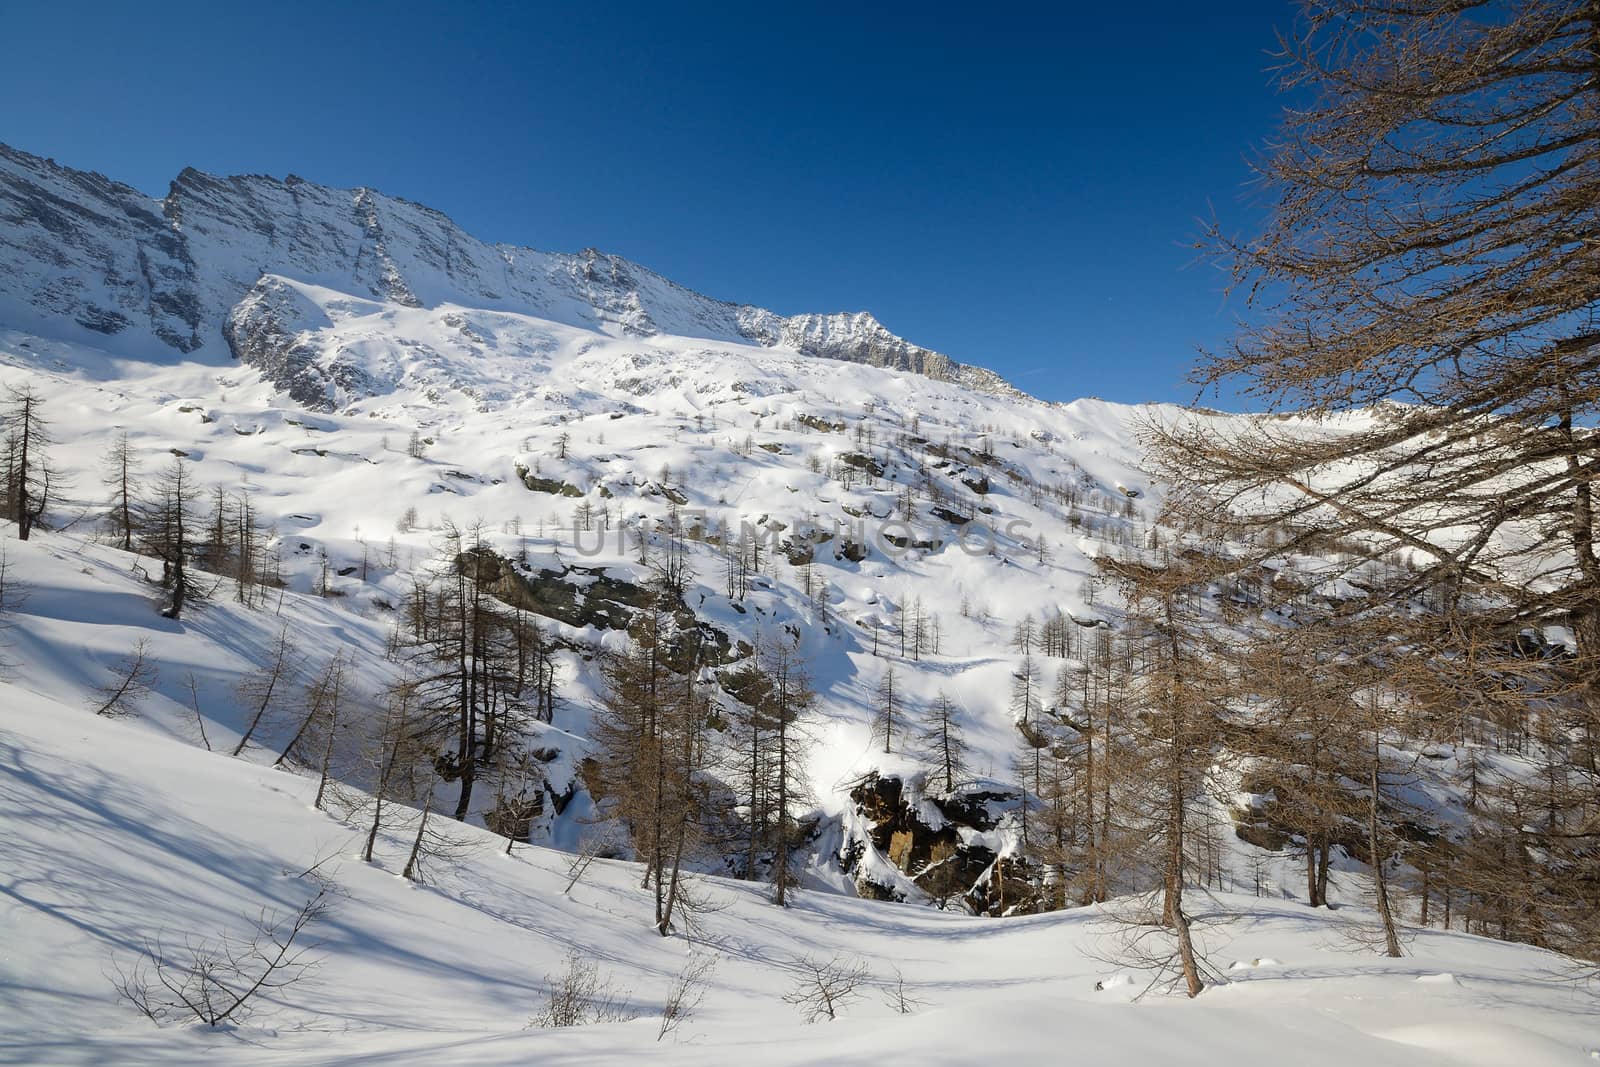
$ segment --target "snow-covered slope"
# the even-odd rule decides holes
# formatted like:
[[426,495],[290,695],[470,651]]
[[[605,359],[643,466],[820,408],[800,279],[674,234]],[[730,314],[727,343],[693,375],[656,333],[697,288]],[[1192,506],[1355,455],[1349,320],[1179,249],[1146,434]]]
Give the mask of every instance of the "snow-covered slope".
[[[361,831],[310,808],[316,780],[221,753],[234,736],[223,714],[204,750],[182,703],[152,697],[135,719],[96,718],[80,699],[130,638],[144,634],[163,665],[163,688],[182,693],[186,668],[200,673],[202,708],[220,705],[212,683],[244,664],[279,622],[359,646],[378,637],[319,600],[289,593],[274,615],[217,604],[183,625],[150,626],[140,583],[119,552],[8,543],[10,563],[29,576],[33,597],[16,615],[9,656],[28,665],[0,687],[0,1041],[8,1061],[33,1065],[214,1063],[407,1064],[619,1063],[643,1054],[667,1063],[971,1063],[972,1051],[1018,1063],[1155,1064],[1209,1062],[1249,1065],[1562,1065],[1586,1062],[1596,1047],[1590,994],[1562,979],[1566,961],[1536,949],[1432,930],[1417,935],[1405,959],[1387,960],[1341,938],[1339,927],[1289,901],[1225,894],[1199,910],[1233,916],[1203,936],[1228,981],[1195,1002],[1158,997],[1132,1002],[1150,976],[1114,962],[1116,937],[1092,908],[996,922],[809,891],[777,910],[758,885],[706,877],[695,888],[708,905],[689,937],[660,938],[648,929],[650,903],[632,864],[601,860],[567,893],[569,855],[535,846],[504,856],[502,839],[451,824],[464,849],[419,887],[393,875],[409,843],[404,823],[383,836],[373,866],[356,859]],[[307,980],[273,994],[245,1025],[218,1030],[154,1027],[115,998],[112,983],[156,937],[168,944],[246,929],[259,912],[290,913],[316,891],[320,879],[334,888],[335,905],[310,931],[320,964]],[[528,1028],[551,975],[573,948],[596,960],[637,1020],[568,1029]],[[834,958],[864,965],[868,977],[835,1023],[808,1025],[783,996],[795,986],[802,957]],[[658,1044],[659,1012],[675,976],[696,956],[715,961],[705,998],[693,1020]],[[898,1014],[892,995],[902,979],[911,1014]],[[85,643],[73,657],[50,654],[68,640]],[[1357,925],[1371,917],[1350,908],[1342,921]]]
[[[74,344],[0,330],[0,384],[33,383],[57,426],[56,465],[77,475],[58,507],[58,522],[94,527],[106,511],[95,471],[115,439],[126,432],[148,476],[182,452],[199,485],[249,493],[292,590],[311,591],[327,557],[338,604],[383,628],[436,547],[441,523],[483,523],[489,543],[537,571],[596,565],[636,582],[648,573],[635,559],[634,531],[659,529],[672,509],[709,536],[690,545],[691,605],[736,641],[789,627],[802,635],[824,703],[814,779],[826,810],[838,810],[847,783],[885,765],[868,740],[869,699],[899,631],[917,611],[929,621],[928,648],[896,657],[909,707],[923,707],[945,690],[971,713],[976,773],[1006,778],[1014,732],[1004,696],[1019,658],[1008,647],[1011,627],[1026,614],[1096,620],[1091,556],[1112,539],[1136,540],[1147,485],[1128,428],[1137,411],[1090,400],[1062,406],[999,397],[911,373],[682,337],[624,338],[506,312],[379,303],[285,280],[284,291],[322,321],[300,375],[361,376],[370,394],[331,413],[306,413],[256,369],[185,360],[133,360]],[[725,555],[709,540],[716,531],[764,538],[768,558],[748,597],[728,596]],[[573,661],[567,727],[583,735],[588,675]],[[623,635],[591,627],[568,633],[573,642],[615,646]],[[821,614],[794,564],[807,554]],[[909,485],[921,487],[909,512],[903,498]],[[423,441],[423,455],[407,454],[413,433]]]
[[[855,854],[853,878],[890,897],[923,899],[904,871],[861,844],[851,789],[874,772],[914,782],[920,771],[905,737],[887,754],[870,738],[873,694],[891,667],[909,721],[917,721],[942,693],[956,702],[971,745],[969,770],[976,787],[1013,795],[1017,730],[1009,693],[1024,657],[1011,646],[1012,628],[1026,619],[1064,624],[1069,648],[1038,659],[1044,688],[1083,667],[1107,594],[1095,577],[1094,557],[1148,541],[1160,490],[1141,469],[1136,426],[1157,412],[1086,400],[1060,406],[914,369],[912,356],[814,357],[873,326],[858,320],[836,332],[826,319],[785,320],[699,298],[633,266],[597,257],[557,257],[478,244],[433,211],[367,192],[339,193],[301,181],[183,175],[162,203],[115,184],[7,150],[0,158],[0,246],[13,268],[0,281],[0,384],[32,383],[56,427],[55,464],[73,480],[57,490],[50,525],[94,530],[108,510],[98,467],[123,433],[148,478],[181,454],[202,489],[249,496],[290,590],[326,589],[360,626],[388,630],[416,575],[438,554],[440,529],[481,524],[488,544],[532,575],[559,575],[581,600],[586,567],[625,583],[645,580],[635,543],[677,521],[690,530],[687,605],[734,649],[783,632],[798,636],[819,695],[808,765],[820,813],[845,835],[817,842],[819,863]],[[576,650],[618,647],[625,635],[581,612],[553,624],[567,645],[558,728],[568,736],[546,782],[552,797],[583,790],[571,773],[584,752],[598,672]],[[729,547],[760,539],[760,573],[736,596],[729,587]],[[977,828],[971,842],[993,858],[1011,849],[1015,832]],[[193,325],[195,348],[157,336],[177,329],[168,311]],[[90,305],[127,320],[110,334],[93,325]],[[534,840],[565,843],[559,826],[538,825]]]

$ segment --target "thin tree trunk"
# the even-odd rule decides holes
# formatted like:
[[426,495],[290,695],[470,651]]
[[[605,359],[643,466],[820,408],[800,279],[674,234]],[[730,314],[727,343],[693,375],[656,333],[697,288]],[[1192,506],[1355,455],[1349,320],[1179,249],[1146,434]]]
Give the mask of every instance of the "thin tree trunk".
[[392,743],[388,757],[384,763],[374,796],[374,809],[372,822],[366,839],[363,858],[366,862],[372,863],[376,840],[381,824],[384,801],[390,779],[392,775],[401,742],[398,735]]
[[265,715],[282,673],[283,661],[281,655],[274,666],[273,673],[268,681],[266,691],[249,725],[230,755],[236,757],[240,755],[250,740]]
[[130,487],[129,483],[130,475],[126,440],[124,439],[120,458],[121,478],[121,506],[123,533],[123,550],[132,551],[132,542],[131,538],[132,524],[130,500]]
[[1329,832],[1325,830],[1319,832],[1317,894],[1319,906],[1327,907],[1330,869],[1331,845]]
[[1094,807],[1095,790],[1094,725],[1094,714],[1086,675],[1086,683],[1084,691],[1084,707],[1086,719],[1085,746],[1085,796],[1087,803],[1086,843],[1089,860],[1092,870],[1090,893],[1090,900],[1097,902],[1104,900],[1104,886],[1100,876],[1101,868]]
[[1181,886],[1180,896],[1174,903],[1174,917],[1179,955],[1186,986],[1187,995],[1191,998],[1198,996],[1204,989],[1193,948],[1190,927],[1190,920],[1181,907]]
[[425,799],[419,820],[418,826],[408,858],[402,872],[402,877],[409,881],[415,881],[416,867],[425,833],[428,820],[431,811],[432,797],[431,792]]
[[471,661],[471,634],[472,620],[469,614],[465,584],[467,579],[463,570],[462,554],[457,543],[456,611],[459,633],[457,644],[457,668],[459,672],[459,700],[457,750],[457,758],[459,777],[459,795],[453,817],[458,821],[464,821],[469,810],[473,779],[472,766],[475,756],[475,725],[473,711],[475,668]]
[[1389,899],[1384,858],[1380,850],[1379,816],[1380,752],[1378,732],[1374,728],[1372,741],[1371,760],[1369,764],[1368,845],[1373,868],[1377,907],[1383,926],[1386,956],[1400,958],[1402,953]]
[[776,886],[775,902],[779,907],[786,904],[788,857],[787,813],[788,809],[788,747],[786,715],[788,711],[780,704],[778,711],[777,826],[777,852],[774,863]]
[[759,712],[752,709],[750,727],[751,733],[750,758],[750,823],[745,878],[750,881],[755,878],[756,862],[759,846],[760,831],[765,818],[761,795],[761,754]]
[[670,882],[666,893],[665,904],[657,923],[658,932],[663,937],[668,936],[671,928],[671,921],[678,895],[683,851],[686,834],[680,829],[675,841],[671,864]]
[[275,769],[286,762],[290,754],[306,732],[320,708],[315,706],[308,710],[290,741],[286,744],[272,765]]
[[328,736],[321,759],[318,788],[314,802],[314,809],[322,810],[324,797],[330,776],[330,771],[337,724],[337,703],[334,704],[328,728]]

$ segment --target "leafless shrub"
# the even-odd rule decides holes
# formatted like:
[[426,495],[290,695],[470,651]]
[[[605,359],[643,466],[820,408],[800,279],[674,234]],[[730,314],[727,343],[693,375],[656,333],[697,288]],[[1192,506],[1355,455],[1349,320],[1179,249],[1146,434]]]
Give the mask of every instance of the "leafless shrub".
[[168,948],[159,938],[146,943],[144,952],[127,972],[114,963],[113,985],[120,996],[157,1025],[178,1021],[196,1021],[212,1027],[243,1020],[255,1012],[263,995],[295,984],[307,978],[319,962],[300,938],[306,928],[325,913],[331,902],[331,886],[325,883],[295,914],[284,918],[262,910],[249,933],[237,936],[224,930],[210,938],[185,937],[181,947]]
[[799,976],[793,987],[783,998],[785,1002],[796,1006],[809,1023],[837,1018],[839,1009],[860,996],[860,987],[868,981],[868,968],[858,959],[836,954],[826,961],[810,956],[798,957],[793,964]]
[[704,998],[711,975],[715,967],[715,958],[708,955],[692,956],[684,968],[674,980],[665,999],[657,1037],[658,1042],[692,1019],[696,1010]]
[[885,1003],[898,1013],[904,1015],[912,1014],[925,1005],[924,1001],[910,994],[907,990],[904,976],[898,967],[892,967],[893,977],[883,982],[882,987]]
[[546,976],[545,1004],[532,1020],[530,1025],[544,1028],[582,1026],[591,1024],[630,1021],[638,1016],[626,1002],[627,993],[616,991],[609,978],[602,976],[597,963],[574,950],[566,957],[564,970],[559,974]]
[[148,693],[157,676],[156,666],[149,661],[147,642],[141,639],[130,653],[115,668],[116,680],[97,690],[91,700],[97,715],[116,717],[132,713],[136,703]]

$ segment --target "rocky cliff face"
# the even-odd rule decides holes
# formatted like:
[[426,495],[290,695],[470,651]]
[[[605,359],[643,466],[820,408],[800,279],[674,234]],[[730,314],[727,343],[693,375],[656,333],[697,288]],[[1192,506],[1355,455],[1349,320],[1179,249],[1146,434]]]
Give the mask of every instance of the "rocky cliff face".
[[202,313],[196,298],[197,268],[185,241],[164,214],[164,203],[99,175],[72,170],[0,145],[0,321],[45,332],[66,328],[99,343],[133,330],[178,353],[201,347]]
[[236,357],[259,367],[302,404],[330,395],[330,380],[351,374],[315,364],[304,341],[306,311],[274,276],[400,307],[462,306],[519,313],[621,336],[667,335],[792,349],[803,354],[893,368],[1001,394],[1016,392],[994,373],[965,365],[891,334],[870,313],[786,316],[702,296],[634,263],[590,249],[572,256],[481,242],[430,208],[364,188],[337,190],[295,177],[214,176],[186,168],[160,200],[97,174],[77,171],[0,144],[0,323],[151,359],[164,352]]

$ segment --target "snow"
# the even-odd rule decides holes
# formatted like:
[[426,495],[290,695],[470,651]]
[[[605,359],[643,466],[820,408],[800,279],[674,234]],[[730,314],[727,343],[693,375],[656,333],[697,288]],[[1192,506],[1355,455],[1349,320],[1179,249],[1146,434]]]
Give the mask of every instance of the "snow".
[[[938,361],[864,315],[791,317],[710,300],[613,256],[551,254],[478,243],[429,209],[368,191],[184,172],[167,203],[0,148],[0,177],[51,187],[85,227],[53,238],[15,218],[0,226],[0,386],[27,381],[44,397],[56,467],[72,476],[41,533],[24,545],[0,524],[9,575],[30,589],[1,638],[0,825],[0,1058],[23,1063],[609,1063],[646,1053],[667,1062],[922,1063],[1018,1062],[1307,1064],[1570,1063],[1593,1053],[1593,998],[1562,957],[1434,929],[1412,931],[1405,959],[1381,959],[1348,935],[1369,925],[1362,865],[1336,855],[1333,912],[1304,908],[1296,863],[1225,836],[1234,890],[1260,869],[1263,895],[1194,895],[1208,955],[1227,980],[1191,1002],[1147,991],[1154,976],[1115,959],[1115,936],[1096,909],[994,920],[938,911],[886,857],[868,847],[860,871],[912,903],[861,901],[835,857],[867,832],[847,789],[870,772],[897,774],[930,826],[943,817],[923,796],[917,764],[871,739],[871,696],[888,662],[910,719],[946,693],[959,708],[977,783],[1004,788],[1017,739],[1007,696],[1022,659],[1009,645],[1014,624],[1059,613],[1086,626],[1115,618],[1115,591],[1093,588],[1094,558],[1146,537],[1162,493],[1141,465],[1137,428],[1171,409],[1034,402],[968,367],[929,377],[911,367]],[[372,866],[357,860],[358,830],[310,807],[316,782],[269,766],[286,726],[270,722],[240,760],[227,757],[247,722],[232,689],[286,627],[313,658],[349,653],[356,687],[372,692],[393,672],[382,653],[399,604],[451,521],[536,570],[580,565],[640,579],[631,533],[666,522],[673,495],[702,529],[821,531],[810,576],[827,587],[820,619],[789,562],[768,568],[736,604],[714,545],[691,542],[688,603],[735,641],[797,633],[818,693],[807,756],[821,833],[792,908],[773,908],[763,887],[701,875],[696,889],[712,903],[689,938],[655,936],[637,867],[603,859],[566,895],[570,859],[593,808],[582,790],[509,858],[483,829],[451,825],[466,850],[419,887],[395,877],[409,839],[403,822],[385,834]],[[91,538],[106,508],[98,464],[123,432],[149,476],[183,452],[198,485],[249,494],[280,555],[288,590],[251,609],[233,602],[229,584],[174,623],[157,617],[142,561]],[[149,939],[207,935],[304,902],[314,864],[339,888],[336,909],[316,929],[323,966],[249,1022],[222,1033],[155,1027],[115,998],[109,976]],[[642,1018],[561,1032],[525,1028],[569,948],[596,959]],[[240,309],[266,309],[325,387],[309,412],[222,344],[222,321]],[[801,956],[861,959],[876,984],[836,1022],[807,1026],[784,1000]],[[560,709],[537,741],[561,750],[546,769],[555,790],[574,782],[600,680],[591,662],[563,652]],[[141,640],[160,674],[133,718],[94,717],[88,697]],[[692,952],[717,960],[698,1018],[658,1046],[654,1014]],[[1467,753],[1435,745],[1435,774],[1408,784],[1408,796],[1442,826],[1464,818],[1449,779]],[[183,353],[162,337],[191,328],[106,276],[196,296],[195,345]],[[956,528],[921,499],[902,528],[902,488],[926,477],[969,522]],[[902,654],[896,632],[919,607],[940,621],[940,648]],[[136,261],[129,248],[169,230],[198,262]],[[622,633],[551,623],[572,646],[618,647]],[[70,319],[91,307],[127,315],[134,324],[110,336]],[[845,485],[826,470],[864,455],[884,473]],[[896,370],[818,357],[869,344]],[[961,835],[1004,855],[1017,844],[1005,826]],[[611,511],[607,535],[574,529],[583,506]],[[899,974],[918,1007],[900,1016],[883,995]],[[579,490],[578,498],[529,490],[518,470]],[[1079,660],[1039,658],[1046,688]],[[331,583],[331,598],[312,597],[325,554],[334,573]],[[859,563],[835,550],[847,535],[871,549]],[[1075,489],[1076,510],[1030,485]],[[899,550],[882,533],[934,543]],[[35,241],[62,246],[47,263]]]
[[[871,359],[1004,393],[1015,392],[989,371],[961,365],[895,336],[867,312],[789,316],[708,298],[627,260],[591,249],[572,255],[482,242],[433,209],[367,188],[336,189],[291,176],[285,179],[256,175],[221,177],[186,168],[159,200],[97,174],[83,173],[0,143],[0,322],[145,358],[182,352],[218,358],[227,354],[222,327],[236,307],[274,296],[279,277],[333,294],[326,302],[290,301],[318,320],[317,302],[344,313],[376,301],[412,308],[462,304],[476,308],[532,313],[547,321],[615,337],[642,338],[658,334],[781,348],[817,356]],[[494,336],[475,324],[460,329],[468,339]]]
[[[533,566],[606,566],[622,576],[638,575],[629,536],[615,526],[606,537],[573,531],[579,499],[528,491],[515,470],[576,485],[620,520],[661,522],[669,502],[656,492],[664,471],[708,529],[775,519],[789,536],[804,528],[840,532],[817,548],[816,578],[828,583],[832,633],[817,625],[787,563],[777,583],[762,577],[738,613],[724,593],[721,561],[710,546],[694,546],[695,589],[690,598],[704,618],[745,639],[789,625],[802,631],[825,702],[828,744],[817,746],[813,779],[826,788],[875,768],[866,739],[867,680],[879,669],[863,619],[900,621],[916,598],[941,619],[941,653],[901,665],[909,707],[916,709],[945,689],[970,715],[977,772],[994,778],[1010,764],[1010,722],[995,696],[1005,692],[1017,657],[996,653],[1024,611],[1094,617],[1081,598],[1099,539],[1068,540],[1059,506],[1030,504],[1024,489],[992,469],[983,532],[961,541],[922,504],[913,536],[946,542],[937,550],[903,551],[885,541],[873,516],[896,516],[896,497],[913,466],[891,443],[917,411],[925,438],[974,448],[990,439],[1008,467],[1036,481],[1068,480],[1085,486],[1083,511],[1108,529],[1136,525],[1089,501],[1090,487],[1141,482],[1126,426],[1137,411],[1092,400],[1061,406],[977,394],[957,384],[762,348],[667,336],[618,338],[529,316],[448,306],[417,308],[345,297],[333,290],[296,282],[329,324],[315,339],[318,350],[358,355],[379,392],[329,413],[307,414],[281,398],[252,368],[211,360],[140,360],[0,329],[0,384],[29,379],[46,395],[57,435],[56,462],[76,474],[68,513],[100,514],[96,467],[117,433],[126,432],[150,474],[184,451],[199,484],[249,492],[264,522],[276,526],[286,576],[295,590],[312,590],[323,551],[336,571],[394,548],[396,566],[371,566],[371,579],[335,578],[343,606],[378,629],[388,624],[377,604],[399,604],[411,570],[432,556],[440,521],[483,522],[490,541],[509,555],[526,550]],[[847,491],[807,465],[861,449],[883,456],[888,468],[876,488],[861,481]],[[834,557],[833,546],[845,535],[866,539],[872,552],[861,564]],[[1021,539],[1043,531],[1054,540],[1050,561],[1037,564]],[[800,414],[845,423],[844,433],[814,432],[794,421]],[[420,459],[404,453],[412,431],[434,441]],[[409,504],[421,513],[418,529],[399,532],[395,523]],[[966,460],[940,476],[957,491]],[[871,426],[874,445],[856,443],[856,424]],[[453,323],[468,323],[481,340],[467,344]],[[781,449],[739,452],[746,438]],[[561,434],[570,438],[566,460],[555,458]]]
[[[713,905],[690,938],[661,939],[648,929],[650,901],[630,863],[600,860],[567,896],[568,854],[540,846],[500,855],[501,840],[466,826],[452,831],[473,848],[418,887],[394,876],[408,842],[404,824],[385,833],[374,866],[357,859],[359,831],[309,807],[314,780],[264,766],[270,749],[223,756],[243,724],[227,693],[285,623],[317,646],[355,649],[367,683],[380,680],[385,619],[358,595],[330,601],[291,591],[273,609],[245,609],[220,596],[175,624],[157,620],[131,557],[68,532],[4,543],[10,567],[32,588],[7,637],[6,659],[27,665],[0,685],[0,851],[8,859],[0,901],[0,1027],[10,1057],[26,1063],[432,1063],[617,1062],[642,1054],[682,1063],[969,1063],[974,1049],[1027,1062],[1135,1063],[1216,1062],[1269,1064],[1570,1063],[1593,1044],[1591,993],[1562,979],[1569,962],[1535,949],[1431,930],[1416,932],[1405,959],[1387,960],[1341,937],[1341,924],[1364,919],[1359,906],[1312,914],[1293,901],[1221,894],[1200,910],[1232,918],[1203,934],[1211,958],[1253,961],[1194,1002],[1143,992],[1152,975],[1106,963],[1116,941],[1093,908],[999,921],[856,899],[822,857],[790,909],[773,908],[764,887],[703,876],[697,888]],[[219,1033],[153,1026],[115,998],[108,975],[130,964],[146,940],[236,930],[261,909],[293,910],[311,891],[301,872],[317,863],[339,888],[338,906],[315,931],[322,966],[244,1025]],[[824,788],[870,765],[859,651],[829,651],[827,636],[810,632],[829,697],[812,774]],[[545,980],[572,947],[596,959],[642,1017],[634,1022],[563,1030],[527,1029]],[[894,1014],[878,987],[847,1007],[840,1021],[807,1026],[783,999],[801,955],[860,958],[880,987],[903,975],[915,1014]],[[281,449],[244,475],[308,532],[345,529],[377,502],[355,482],[296,479]],[[142,404],[127,387],[110,397],[93,388],[56,392],[58,427],[70,417],[83,435],[60,434],[65,455],[91,454],[116,422],[155,436],[167,406]],[[84,697],[138,638],[148,640],[162,676],[136,717],[110,721],[89,713]],[[903,676],[961,692],[978,725],[1011,661],[990,655],[901,663]],[[657,1045],[654,1014],[691,953],[709,953],[717,964],[703,1008],[683,1032]],[[182,427],[209,442],[201,470],[237,465],[284,434],[281,420],[262,416],[265,434],[236,438],[225,419]],[[183,684],[195,673],[214,753],[201,748]],[[583,734],[581,678],[559,728]],[[916,589],[904,567],[882,563],[894,583]],[[548,831],[552,842],[572,846],[571,824]],[[338,434],[355,433],[360,421],[330,416]],[[777,614],[784,598],[765,594],[750,599]],[[826,810],[844,813],[838,794],[821,788]],[[255,394],[234,385],[224,412]]]
[[[715,903],[691,941],[649,933],[649,901],[631,864],[603,860],[565,897],[566,855],[530,846],[507,858],[482,830],[454,831],[477,848],[419,888],[393,876],[405,845],[403,829],[384,841],[373,867],[354,859],[357,832],[308,807],[314,781],[180,743],[150,716],[110,721],[12,682],[0,707],[0,846],[8,859],[0,908],[0,996],[8,1056],[21,1063],[62,1063],[403,1063],[617,1062],[640,1053],[679,1063],[969,1062],[974,1048],[1028,1062],[1136,1063],[1213,1062],[1264,1064],[1572,1063],[1593,1039],[1590,995],[1559,980],[1560,959],[1532,948],[1431,931],[1418,936],[1407,959],[1388,960],[1330,938],[1329,922],[1293,904],[1224,895],[1215,907],[1242,916],[1218,932],[1231,956],[1262,961],[1194,1002],[1157,996],[1131,1001],[1149,976],[1107,969],[1093,909],[997,922],[807,890],[787,910],[770,906],[761,887],[706,877],[698,889]],[[309,892],[301,872],[320,859],[342,896],[316,932],[322,964],[308,982],[289,988],[251,1023],[222,1033],[154,1028],[113,997],[107,972],[132,960],[144,939],[238,927],[260,908],[293,909]],[[897,1016],[876,989],[848,1007],[842,1021],[806,1026],[783,1000],[799,955],[860,957],[880,983],[900,972],[922,1008]],[[555,1031],[525,1029],[549,974],[573,945],[595,958],[644,1017],[634,1022]],[[657,1046],[654,1012],[689,953],[709,953],[717,963],[703,1008],[682,1034]],[[1453,982],[1419,980],[1448,972]]]

